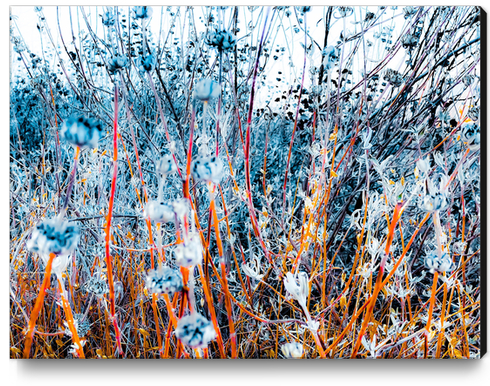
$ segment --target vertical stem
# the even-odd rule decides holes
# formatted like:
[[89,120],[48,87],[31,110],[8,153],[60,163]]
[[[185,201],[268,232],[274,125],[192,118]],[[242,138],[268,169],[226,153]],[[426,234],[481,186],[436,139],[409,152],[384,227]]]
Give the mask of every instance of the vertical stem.
[[25,346],[23,355],[25,359],[29,358],[36,322],[41,308],[43,304],[46,290],[50,284],[50,278],[52,267],[53,260],[57,256],[53,253],[51,253],[47,264],[45,270],[44,278],[33,310],[30,319],[26,336]]
[[74,344],[77,348],[76,349],[76,355],[80,358],[85,359],[83,348],[78,335],[74,322],[74,320],[70,304],[69,304],[66,291],[64,287],[64,281],[61,275],[62,274],[58,274],[58,281],[60,288],[60,292],[62,303],[69,329],[72,335],[72,340]]
[[424,359],[426,359],[428,354],[428,337],[430,334],[430,328],[435,300],[435,294],[437,290],[437,286],[438,276],[439,275],[438,271],[435,271],[434,275],[430,301],[429,311],[425,335],[425,344]]
[[216,211],[214,194],[215,188],[214,184],[209,183],[210,203],[210,211],[212,214],[216,240],[218,248],[221,269],[223,282],[225,293],[225,302],[227,313],[230,331],[230,335],[232,354],[232,358],[237,358],[236,339],[236,334],[233,319],[233,315],[227,280],[227,276],[223,252],[223,248],[220,235],[219,227],[219,223]]
[[110,246],[111,226],[117,178],[117,136],[118,114],[118,90],[117,85],[115,85],[114,98],[114,109],[115,113],[114,120],[113,151],[113,174],[112,178],[108,212],[106,220],[105,235],[105,249],[107,273],[109,288],[110,309],[111,317],[115,332],[117,347],[120,354],[123,354],[121,343],[121,338],[115,313],[115,300],[112,258],[110,252]]

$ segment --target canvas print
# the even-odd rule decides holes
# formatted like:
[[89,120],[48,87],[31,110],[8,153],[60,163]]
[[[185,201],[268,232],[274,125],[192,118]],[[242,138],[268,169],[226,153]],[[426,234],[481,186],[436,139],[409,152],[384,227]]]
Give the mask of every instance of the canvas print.
[[34,7],[12,6],[10,16],[10,243],[9,252],[10,358],[140,358],[241,358],[305,358],[448,359],[479,358],[485,353],[482,218],[481,142],[485,139],[481,106],[481,46],[485,17],[480,7],[466,6],[58,6]]

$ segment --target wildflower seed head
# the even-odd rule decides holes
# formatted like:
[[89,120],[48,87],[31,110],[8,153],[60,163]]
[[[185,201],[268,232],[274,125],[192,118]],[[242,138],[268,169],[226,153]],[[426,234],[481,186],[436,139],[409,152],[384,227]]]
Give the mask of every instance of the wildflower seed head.
[[188,200],[184,198],[176,200],[172,203],[172,204],[174,212],[177,216],[180,220],[181,219],[188,213]]
[[284,279],[284,285],[289,294],[296,300],[301,304],[306,304],[306,300],[308,295],[308,278],[306,272],[299,272],[296,277],[289,271]]
[[210,342],[216,338],[216,333],[212,325],[212,323],[198,313],[193,313],[193,314],[183,317],[178,321],[175,333],[176,337],[185,345],[192,348],[206,348]]
[[95,148],[102,135],[102,127],[101,123],[93,119],[87,118],[83,116],[72,116],[63,122],[63,124],[60,129],[60,137],[75,146],[91,148]]
[[350,16],[354,11],[355,10],[351,7],[345,6],[338,6],[337,9],[339,13],[341,18],[344,18]]
[[102,19],[102,24],[105,26],[109,27],[114,25],[115,24],[115,20],[114,15],[111,11],[107,11],[101,15]]
[[398,87],[402,85],[404,80],[402,75],[397,71],[392,69],[387,69],[383,78],[394,87]]
[[417,38],[413,35],[409,34],[405,34],[401,39],[401,41],[403,48],[407,49],[411,49],[417,46],[418,42]]
[[322,54],[324,57],[323,64],[326,70],[330,70],[335,66],[339,59],[339,53],[337,48],[333,46],[328,46],[323,50]]
[[423,210],[431,212],[446,209],[448,205],[447,193],[446,184],[448,180],[447,176],[442,175],[440,180],[440,184],[439,188],[435,185],[433,180],[427,179],[426,183],[427,185],[427,191],[425,195],[422,199],[420,206]]
[[177,166],[172,155],[168,154],[164,155],[161,159],[156,162],[156,172],[161,176],[166,176],[176,172],[177,170]]
[[92,277],[87,283],[85,286],[86,290],[99,298],[103,297],[105,294],[109,293],[109,289],[107,284],[106,281],[100,278],[96,277]]
[[139,57],[137,62],[137,66],[138,70],[142,73],[146,72],[150,72],[154,70],[156,65],[156,57],[150,54],[148,55]]
[[152,7],[146,6],[136,6],[132,8],[136,19],[149,19],[152,15],[153,11]]
[[83,320],[84,314],[80,313],[76,313],[73,315],[76,327],[77,332],[80,338],[81,338],[87,335],[87,334],[90,330],[90,323],[87,319]]
[[108,64],[108,71],[111,73],[115,73],[119,70],[123,69],[124,68],[128,65],[128,60],[126,56],[121,55],[117,55],[109,59]]
[[199,158],[192,162],[191,168],[191,172],[194,179],[198,181],[203,181],[212,182],[215,184],[219,184],[223,176],[223,164],[220,158],[214,156],[209,157],[203,157]]
[[145,207],[144,213],[144,217],[147,218],[149,217],[151,221],[158,223],[165,223],[174,221],[175,217],[175,214],[173,206],[163,203],[165,202],[160,202],[156,200],[152,200],[147,203]]
[[452,270],[453,263],[452,260],[448,254],[443,252],[440,257],[437,251],[432,251],[426,256],[425,260],[425,264],[432,274],[436,271],[441,273]]
[[178,266],[185,267],[191,267],[197,265],[201,263],[203,259],[203,251],[201,243],[198,235],[191,233],[188,238],[184,243],[178,244],[175,248],[174,252],[175,256],[175,261]]
[[45,265],[48,263],[50,254],[55,254],[56,258],[53,260],[52,269],[55,272],[63,272],[66,268],[69,262],[68,258],[77,246],[80,238],[80,231],[78,227],[72,223],[55,218],[43,221],[34,228],[31,238],[27,243],[27,248],[31,251],[39,254]]
[[221,91],[221,88],[219,84],[210,79],[204,79],[199,81],[196,85],[195,90],[195,97],[200,100],[206,102],[219,96]]
[[311,6],[297,6],[296,8],[299,13],[302,14],[309,12],[311,10]]
[[150,292],[155,294],[159,294],[163,293],[172,295],[176,292],[181,291],[183,286],[182,277],[181,273],[178,271],[165,266],[162,266],[156,270],[151,270],[148,274],[146,278],[146,287]]
[[403,8],[404,14],[404,18],[406,19],[410,18],[417,13],[418,9],[418,7],[412,6],[408,6]]
[[286,359],[299,359],[303,357],[304,353],[303,345],[298,342],[290,342],[292,343],[287,343],[281,346],[281,350]]
[[206,44],[218,50],[218,52],[230,52],[234,50],[236,45],[236,37],[230,32],[225,30],[221,30],[213,29],[208,35],[206,39]]
[[469,123],[464,125],[461,131],[461,136],[462,140],[468,144],[479,144],[480,142],[480,127],[478,124],[474,123]]

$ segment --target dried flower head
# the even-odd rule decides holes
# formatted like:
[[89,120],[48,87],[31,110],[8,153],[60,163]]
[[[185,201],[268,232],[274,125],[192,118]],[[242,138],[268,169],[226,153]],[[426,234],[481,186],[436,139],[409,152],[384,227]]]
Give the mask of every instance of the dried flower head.
[[96,276],[90,278],[88,282],[85,285],[86,291],[87,291],[93,294],[99,298],[103,297],[105,294],[109,293],[109,288],[107,282],[101,278]]
[[466,143],[469,145],[479,145],[480,143],[480,125],[479,125],[475,123],[467,123],[462,127],[461,134],[461,139]]
[[147,19],[151,17],[153,12],[153,11],[152,7],[146,6],[136,6],[132,8],[135,15],[135,18],[140,19]]
[[151,270],[148,274],[146,278],[146,286],[148,290],[152,293],[161,294],[159,293],[172,294],[181,290],[182,290],[183,285],[181,272],[170,268],[166,266],[161,266],[155,270]]
[[117,55],[112,57],[111,57],[108,62],[108,70],[110,73],[114,73],[124,68],[128,65],[128,60],[126,56],[121,55]]
[[67,221],[63,221],[57,218],[54,218],[43,221],[35,227],[27,244],[28,249],[39,254],[45,265],[47,264],[50,254],[56,254],[52,267],[53,272],[61,273],[65,270],[69,262],[68,258],[77,246],[80,238],[80,230],[76,225]]
[[137,66],[138,70],[142,73],[147,72],[145,71],[150,72],[154,70],[156,65],[156,57],[150,54],[145,56],[140,56],[137,61]]
[[195,97],[200,100],[206,102],[219,96],[221,91],[221,88],[219,84],[210,79],[203,79],[196,83],[195,90]]
[[177,166],[172,155],[168,154],[164,155],[161,159],[157,161],[155,167],[156,171],[161,177],[164,176],[174,173],[177,171]]
[[194,348],[206,348],[210,341],[214,340],[216,337],[216,333],[213,327],[212,323],[198,313],[193,313],[193,314],[183,317],[179,320],[175,332],[176,337],[185,345]]
[[151,221],[159,223],[173,222],[175,218],[175,214],[173,206],[164,203],[157,200],[151,200],[146,204],[144,212],[144,217],[147,218],[149,217]]
[[230,32],[225,30],[221,30],[213,29],[208,35],[206,39],[206,43],[211,47],[216,48],[220,52],[230,52],[234,50],[236,45],[236,37]]
[[452,260],[448,254],[444,252],[439,256],[438,251],[432,251],[426,256],[425,260],[425,264],[427,268],[429,268],[430,272],[433,273],[437,271],[441,273],[443,272],[450,271],[452,268],[453,264]]
[[446,184],[448,180],[447,176],[441,176],[439,189],[435,184],[433,180],[429,179],[426,180],[426,186],[427,190],[425,195],[423,197],[420,205],[421,209],[431,212],[446,209],[448,205]]
[[281,346],[281,350],[284,356],[288,359],[299,359],[303,357],[304,353],[303,345],[298,342],[291,342],[285,344]]
[[284,285],[289,294],[301,304],[301,305],[306,304],[306,300],[308,295],[309,286],[308,285],[308,278],[306,272],[300,272],[295,276],[289,271],[284,279]]
[[102,19],[102,24],[105,26],[109,27],[114,25],[115,24],[115,20],[113,12],[109,11],[105,12],[101,15]]
[[97,146],[97,144],[101,137],[102,133],[102,127],[101,123],[93,119],[87,118],[83,116],[72,116],[63,122],[63,124],[60,129],[60,137],[75,146],[93,148]]
[[200,264],[203,258],[203,251],[201,242],[198,235],[194,233],[190,233],[187,240],[182,243],[177,245],[174,251],[177,265],[183,267],[189,267],[194,266]]
[[205,181],[212,182],[218,184],[221,180],[223,176],[223,164],[220,158],[213,156],[208,157],[202,157],[192,162],[191,169],[192,174],[193,178],[199,181]]

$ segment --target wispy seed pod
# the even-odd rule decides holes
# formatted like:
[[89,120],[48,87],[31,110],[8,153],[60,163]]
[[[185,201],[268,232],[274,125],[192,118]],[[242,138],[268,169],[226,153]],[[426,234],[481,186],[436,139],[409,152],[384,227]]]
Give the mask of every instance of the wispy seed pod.
[[148,274],[146,278],[146,286],[148,290],[152,293],[159,294],[163,293],[168,294],[172,294],[181,290],[183,286],[182,276],[180,272],[165,266],[159,266],[161,267],[155,270],[151,270]]
[[72,116],[63,122],[63,124],[60,129],[60,137],[64,140],[76,146],[92,148],[96,147],[102,135],[102,127],[101,123],[93,119],[87,118],[83,116]]
[[173,206],[163,203],[165,202],[160,202],[156,200],[151,200],[146,204],[144,212],[144,217],[147,218],[149,217],[151,221],[159,223],[165,223],[174,221],[175,217],[175,214]]
[[203,259],[203,250],[198,234],[189,234],[188,239],[182,243],[177,245],[174,250],[175,257],[175,261],[178,266],[185,267],[191,267],[197,265],[201,263]]
[[304,353],[303,345],[298,342],[290,342],[292,343],[287,343],[281,346],[281,350],[284,356],[288,359],[299,359],[303,357]]
[[162,176],[166,176],[173,173],[177,171],[177,166],[172,156],[173,155],[166,154],[168,155],[164,155],[161,159],[156,162],[155,168],[157,173],[162,177]]
[[146,6],[136,6],[132,8],[135,15],[135,18],[140,19],[147,19],[151,17],[153,12],[153,11],[152,7]]
[[183,317],[179,320],[175,332],[176,337],[185,345],[192,348],[206,348],[210,342],[216,338],[216,333],[213,327],[212,323],[198,313],[193,313],[193,314]]
[[221,88],[219,84],[210,79],[204,79],[196,83],[195,89],[195,97],[202,101],[208,101],[212,99],[219,97],[221,90]]
[[199,181],[205,181],[212,182],[218,184],[223,176],[223,164],[220,158],[214,156],[209,157],[203,157],[196,160],[192,162],[191,169],[192,174],[193,178]]
[[452,259],[450,257],[446,252],[442,253],[440,257],[437,251],[433,251],[427,255],[425,259],[425,264],[432,274],[436,271],[440,273],[446,272],[451,270],[453,265]]

